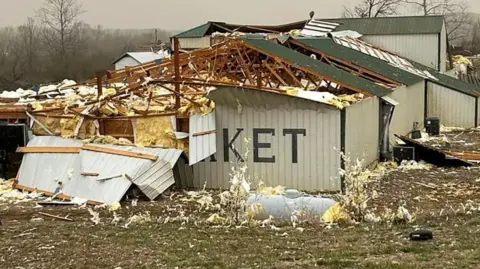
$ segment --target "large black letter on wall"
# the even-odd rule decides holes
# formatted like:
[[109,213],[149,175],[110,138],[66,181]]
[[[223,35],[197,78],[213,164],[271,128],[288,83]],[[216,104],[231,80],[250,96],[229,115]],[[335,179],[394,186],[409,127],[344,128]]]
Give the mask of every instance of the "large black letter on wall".
[[242,128],[237,128],[237,132],[231,140],[229,140],[229,133],[227,128],[224,128],[223,131],[224,152],[224,162],[229,162],[229,149],[232,150],[232,151],[239,161],[244,162],[243,158],[242,157],[236,149],[233,144],[240,134],[244,129]]
[[284,129],[283,132],[283,136],[287,136],[285,135],[290,134],[292,135],[292,163],[297,163],[298,161],[298,142],[297,135],[301,134],[304,136],[306,136],[306,129]]
[[259,137],[259,134],[270,134],[275,137],[275,131],[274,129],[266,128],[254,128],[253,131],[253,138],[254,158],[254,162],[257,163],[275,163],[275,157],[274,155],[270,157],[259,157],[259,149],[262,148],[270,148],[272,144],[268,143],[261,143],[258,141]]

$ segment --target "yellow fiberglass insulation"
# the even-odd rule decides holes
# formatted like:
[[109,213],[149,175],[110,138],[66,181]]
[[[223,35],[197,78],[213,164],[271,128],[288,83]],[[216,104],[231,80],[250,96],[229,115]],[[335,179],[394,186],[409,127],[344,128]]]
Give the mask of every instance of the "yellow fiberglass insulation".
[[188,143],[188,139],[178,139],[177,142],[177,147],[175,148],[182,150],[188,157],[188,149],[189,145]]
[[76,127],[79,120],[79,117],[77,116],[73,118],[63,118],[60,120],[61,130],[61,136],[64,138],[70,138],[74,136],[74,132]]
[[175,148],[177,143],[172,123],[169,117],[162,116],[164,117],[158,117],[138,118],[136,121],[136,142],[137,146],[141,147],[156,146],[160,146],[166,148]]
[[111,116],[118,115],[118,109],[111,103],[107,103],[102,106],[101,106],[99,110],[101,114],[108,116]]
[[89,119],[85,119],[82,124],[77,135],[80,139],[88,139],[92,137],[96,134],[96,128],[94,122],[94,120]]
[[[40,122],[54,134],[60,134],[62,129],[61,127],[60,118],[56,118],[40,116],[36,116],[35,118]],[[33,134],[38,135],[49,135],[48,132],[43,129],[40,125],[35,122],[33,125],[32,130]]]

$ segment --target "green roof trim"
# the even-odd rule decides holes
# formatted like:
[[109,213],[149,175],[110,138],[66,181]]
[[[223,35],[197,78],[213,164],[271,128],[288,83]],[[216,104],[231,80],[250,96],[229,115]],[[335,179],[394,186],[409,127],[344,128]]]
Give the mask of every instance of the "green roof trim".
[[416,62],[409,60],[416,68],[428,71],[431,74],[439,80],[428,79],[429,82],[435,83],[440,85],[474,97],[480,97],[480,88],[474,84],[471,84],[445,74],[440,73],[434,69],[428,67]]
[[375,96],[382,97],[392,92],[392,90],[381,86],[363,78],[354,75],[350,73],[334,67],[311,58],[310,57],[283,46],[270,41],[257,39],[243,39],[244,42],[267,54],[272,54],[295,64],[300,67],[307,68],[327,77],[327,79],[331,79],[337,82],[360,90],[371,94]]
[[403,17],[388,17],[366,18],[346,18],[324,19],[318,19],[321,21],[332,22],[341,24],[334,30],[337,31],[350,30],[358,32],[364,35],[383,35],[406,34],[436,34],[441,33],[444,22],[444,16],[405,16]]
[[407,86],[409,86],[423,81],[423,77],[411,73],[391,65],[385,61],[372,56],[338,44],[330,38],[297,38],[296,41],[300,42],[310,48],[326,54],[327,55],[353,64],[361,67]]
[[191,29],[187,30],[176,35],[173,37],[184,38],[197,38],[205,36],[206,32],[207,33],[211,26],[211,22],[206,22],[208,23],[203,24]]

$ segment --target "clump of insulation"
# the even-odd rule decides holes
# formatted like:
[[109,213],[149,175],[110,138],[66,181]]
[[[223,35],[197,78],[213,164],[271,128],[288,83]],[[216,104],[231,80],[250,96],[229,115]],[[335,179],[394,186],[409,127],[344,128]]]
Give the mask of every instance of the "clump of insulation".
[[160,146],[166,148],[176,148],[177,142],[172,123],[169,117],[149,117],[147,118],[140,118],[136,119],[136,142],[137,146],[141,147],[156,146]]

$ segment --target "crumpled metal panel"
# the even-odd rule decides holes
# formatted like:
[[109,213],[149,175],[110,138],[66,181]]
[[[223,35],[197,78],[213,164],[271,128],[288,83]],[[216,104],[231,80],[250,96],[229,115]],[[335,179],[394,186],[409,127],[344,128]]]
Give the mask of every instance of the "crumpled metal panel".
[[216,130],[215,123],[215,110],[205,115],[197,114],[190,116],[189,127],[189,165],[195,164],[201,161],[210,156],[216,152],[216,132],[195,136],[193,135],[196,133],[214,131]]
[[[138,148],[130,146],[100,145],[96,143],[96,146],[126,150],[134,152],[155,154],[160,158],[156,161],[91,151],[83,150],[78,154],[38,153],[31,153],[25,154],[18,176],[19,184],[30,187],[53,192],[57,186],[58,181],[62,181],[64,186],[63,191],[67,195],[110,204],[114,202],[120,201],[132,184],[131,178],[148,197],[153,199],[173,184],[174,180],[172,169],[182,152],[181,150],[173,149]],[[50,136],[36,136],[29,142],[28,146],[83,146],[81,141]],[[99,173],[99,176],[82,176],[81,172]]]

